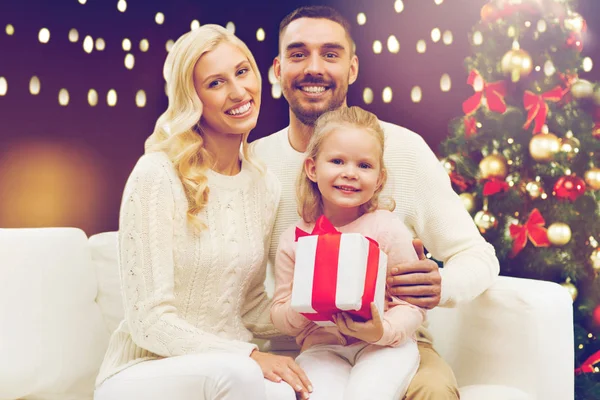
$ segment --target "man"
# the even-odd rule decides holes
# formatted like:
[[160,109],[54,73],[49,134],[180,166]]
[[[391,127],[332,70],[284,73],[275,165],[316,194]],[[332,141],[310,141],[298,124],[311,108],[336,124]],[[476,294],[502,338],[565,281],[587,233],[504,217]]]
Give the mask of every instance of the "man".
[[[452,189],[448,176],[435,155],[419,135],[397,125],[381,122],[386,134],[385,162],[389,175],[388,183],[382,195],[393,196],[397,205],[395,212],[420,240],[413,242],[421,260],[407,265],[399,265],[392,270],[387,282],[393,294],[413,304],[428,309],[438,306],[450,306],[473,299],[489,287],[499,272],[499,265],[493,247],[482,238],[459,198]],[[282,130],[256,142],[254,153],[278,176],[282,186],[282,195],[271,244],[270,260],[273,261],[280,233],[298,220],[295,192],[296,179],[302,165],[307,144],[313,131],[316,119],[324,112],[346,106],[347,86],[355,82],[360,67],[354,51],[349,22],[334,9],[321,6],[299,8],[284,18],[280,25],[279,40],[279,53],[274,62],[274,71],[290,108],[290,125]],[[429,399],[440,400],[459,398],[455,376],[450,368],[432,347],[431,338],[425,326],[418,331],[421,364],[406,394],[406,399],[413,400]],[[444,268],[439,270],[436,263],[423,257],[423,243],[437,259],[444,261]]]

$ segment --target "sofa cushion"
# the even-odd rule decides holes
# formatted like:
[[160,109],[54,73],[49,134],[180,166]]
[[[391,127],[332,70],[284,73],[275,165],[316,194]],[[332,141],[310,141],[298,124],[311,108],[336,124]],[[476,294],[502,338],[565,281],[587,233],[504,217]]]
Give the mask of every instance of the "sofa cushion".
[[124,317],[118,262],[118,232],[105,232],[90,237],[89,242],[90,250],[93,263],[98,282],[98,295],[96,300],[101,310],[108,332],[111,333],[116,329],[121,321]]
[[108,338],[99,307],[95,302],[97,286],[85,233],[79,229],[69,228],[40,228],[36,229],[0,229],[0,399],[32,398],[45,399],[89,398],[92,394],[94,380],[106,349]]

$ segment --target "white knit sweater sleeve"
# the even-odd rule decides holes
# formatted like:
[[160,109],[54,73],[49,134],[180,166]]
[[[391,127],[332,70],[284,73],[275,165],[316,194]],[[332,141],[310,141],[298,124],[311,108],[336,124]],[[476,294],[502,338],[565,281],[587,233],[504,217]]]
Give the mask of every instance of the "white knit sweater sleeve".
[[175,208],[174,189],[180,183],[169,162],[162,154],[154,153],[142,157],[135,167],[126,185],[120,213],[119,246],[120,270],[126,319],[133,341],[139,346],[162,357],[176,356],[215,350],[240,353],[249,355],[257,346],[241,341],[225,339],[197,328],[181,318],[178,310],[174,305],[174,264],[173,260]]
[[[252,332],[255,337],[265,339],[281,336],[281,332],[275,328],[270,316],[270,309],[272,301],[268,296],[266,290],[265,285],[267,258],[266,255],[265,259],[260,268],[259,272],[251,283],[242,311],[242,317],[246,328]],[[281,188],[278,179],[269,170],[265,175],[265,183],[266,187],[264,209],[265,213],[265,217],[263,221],[263,228],[265,232],[265,256],[268,252],[276,215],[280,200],[281,194]]]
[[499,272],[499,265],[493,246],[485,241],[477,229],[471,217],[464,207],[461,200],[452,188],[448,175],[435,155],[421,137],[416,138],[414,158],[415,162],[415,180],[412,185],[415,192],[414,214],[409,217],[417,235],[434,257],[444,262],[444,267],[440,271],[442,278],[441,306],[451,306],[473,299],[491,286]]

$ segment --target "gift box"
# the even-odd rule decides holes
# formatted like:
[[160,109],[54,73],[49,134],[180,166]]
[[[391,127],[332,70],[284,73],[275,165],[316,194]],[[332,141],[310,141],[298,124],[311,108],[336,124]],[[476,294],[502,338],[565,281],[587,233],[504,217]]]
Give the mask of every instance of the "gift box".
[[383,317],[385,294],[385,282],[387,270],[387,255],[381,251],[377,242],[358,233],[341,233],[323,216],[318,219],[314,229],[310,234],[297,229],[296,234],[297,245],[291,302],[291,308],[321,326],[334,325],[332,316],[342,311],[352,315],[353,319],[362,321],[371,319],[370,303],[374,301],[379,312]]

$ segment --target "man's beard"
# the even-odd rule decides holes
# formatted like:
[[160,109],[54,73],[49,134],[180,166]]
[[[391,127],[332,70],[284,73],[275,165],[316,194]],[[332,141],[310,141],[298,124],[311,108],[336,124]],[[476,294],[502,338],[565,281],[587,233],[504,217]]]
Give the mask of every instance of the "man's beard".
[[343,88],[339,88],[331,83],[327,85],[332,92],[335,93],[336,88],[340,91],[324,106],[326,107],[320,109],[304,108],[300,101],[294,96],[293,91],[298,89],[299,85],[304,83],[325,84],[327,83],[321,78],[307,77],[302,80],[294,83],[291,88],[286,87],[283,91],[284,96],[287,100],[292,111],[296,117],[303,125],[310,126],[314,126],[317,119],[324,113],[340,108],[344,103],[347,93],[348,87]]

